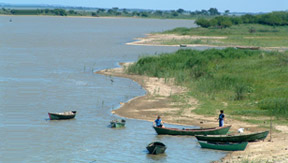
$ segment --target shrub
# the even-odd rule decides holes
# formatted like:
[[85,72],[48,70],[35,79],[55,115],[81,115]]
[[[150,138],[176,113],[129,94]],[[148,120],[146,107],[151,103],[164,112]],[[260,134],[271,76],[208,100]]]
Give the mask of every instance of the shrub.
[[261,100],[258,105],[259,107],[260,108],[264,110],[269,110],[273,115],[280,116],[287,116],[288,114],[288,98],[268,98]]

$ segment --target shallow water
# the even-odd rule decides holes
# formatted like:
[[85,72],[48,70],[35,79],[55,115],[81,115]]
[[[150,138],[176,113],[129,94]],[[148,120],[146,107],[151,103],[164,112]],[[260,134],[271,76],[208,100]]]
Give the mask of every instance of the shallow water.
[[[120,19],[49,17],[17,16],[1,16],[0,21],[0,134],[2,139],[0,143],[0,162],[208,162],[219,159],[224,156],[225,152],[201,149],[194,137],[158,136],[152,128],[152,123],[140,120],[128,119],[126,128],[120,129],[112,129],[108,127],[109,121],[117,117],[111,114],[111,110],[119,108],[119,102],[124,102],[134,97],[146,94],[140,85],[128,79],[99,75],[92,72],[107,68],[117,67],[119,62],[135,61],[141,56],[176,51],[178,47],[129,46],[124,44],[131,41],[136,37],[142,37],[145,33],[156,32],[180,26],[194,27],[193,21],[182,20],[130,19],[126,18]],[[148,155],[145,146],[155,140],[164,142],[168,147],[166,154],[158,156]],[[47,112],[59,112],[77,109],[76,119],[61,121],[49,121]],[[11,17],[14,22],[9,22]]]

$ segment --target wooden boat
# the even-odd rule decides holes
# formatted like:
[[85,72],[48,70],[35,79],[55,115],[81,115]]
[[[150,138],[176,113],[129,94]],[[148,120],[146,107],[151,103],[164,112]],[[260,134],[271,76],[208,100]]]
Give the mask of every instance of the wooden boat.
[[199,141],[219,142],[251,142],[260,140],[264,140],[267,136],[269,132],[270,131],[263,131],[265,132],[260,132],[248,134],[230,135],[217,135],[197,136],[196,137],[198,140]]
[[56,113],[48,113],[50,120],[58,120],[71,119],[75,117],[76,115],[76,111],[66,111],[68,112]]
[[199,135],[224,135],[228,132],[231,127],[231,126],[220,127],[210,128],[192,129],[188,129],[182,128],[184,129],[170,128],[166,128],[157,127],[153,126],[153,127],[157,133],[157,134],[162,135],[164,134],[169,135],[188,135],[192,136]]
[[185,44],[181,44],[178,46],[183,47],[187,47],[187,45]]
[[235,48],[239,49],[250,50],[259,50],[261,48],[259,47],[252,47],[254,46],[250,47],[243,46],[239,46]]
[[199,143],[202,148],[206,148],[219,150],[232,151],[241,151],[245,150],[246,146],[247,146],[248,142],[235,143],[227,142],[223,143],[222,141],[222,143],[216,142],[218,143],[212,142],[205,142],[199,141]]
[[110,123],[111,127],[113,128],[117,128],[124,127],[126,122],[124,119],[120,119],[122,120],[112,120]]
[[148,144],[146,148],[149,152],[149,154],[159,154],[164,153],[167,148],[166,145],[161,142],[153,142],[149,144],[149,146]]

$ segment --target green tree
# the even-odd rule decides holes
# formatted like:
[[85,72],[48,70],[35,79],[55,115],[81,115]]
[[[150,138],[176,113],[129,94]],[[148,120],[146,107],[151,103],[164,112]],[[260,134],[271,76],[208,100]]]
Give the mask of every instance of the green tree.
[[225,10],[224,15],[229,15],[230,11],[229,10]]
[[179,15],[178,12],[177,13],[174,9],[172,12],[171,10],[171,14],[173,17],[177,17]]
[[219,13],[218,10],[215,8],[211,8],[208,10],[209,14],[213,16],[214,15],[220,15],[220,11]]
[[176,12],[180,13],[178,14],[182,14],[186,11],[183,9],[179,8]]
[[210,23],[209,20],[202,18],[198,19],[195,21],[196,24],[204,28],[206,28],[210,27]]
[[163,11],[159,10],[157,10],[153,13],[158,16],[162,16],[163,15]]

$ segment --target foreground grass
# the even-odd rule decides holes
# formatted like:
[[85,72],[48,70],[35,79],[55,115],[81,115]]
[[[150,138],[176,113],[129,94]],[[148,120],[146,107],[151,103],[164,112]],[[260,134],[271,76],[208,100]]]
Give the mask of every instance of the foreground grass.
[[[180,50],[174,53],[166,54],[162,54],[158,56],[150,56],[141,58],[134,64],[127,69],[127,73],[145,75],[164,78],[175,78],[176,83],[186,87],[190,90],[186,95],[196,98],[200,101],[200,106],[194,111],[199,114],[212,115],[218,114],[219,110],[223,109],[232,116],[265,117],[272,115],[276,117],[279,121],[288,120],[288,53],[243,50],[229,48],[221,50],[213,49],[203,51],[189,50]],[[255,123],[260,122],[256,120]]]
[[171,40],[162,43],[170,45],[172,44],[176,45],[183,44],[204,44],[222,46],[247,46],[270,47],[287,47],[288,43],[288,26],[279,26],[275,27],[263,25],[255,24],[242,24],[240,25],[235,25],[229,28],[225,28],[221,29],[217,28],[200,28],[202,27],[194,28],[175,28],[175,29],[163,32],[163,34],[175,34],[179,35],[202,36],[223,36],[228,38],[224,39],[193,39]]

